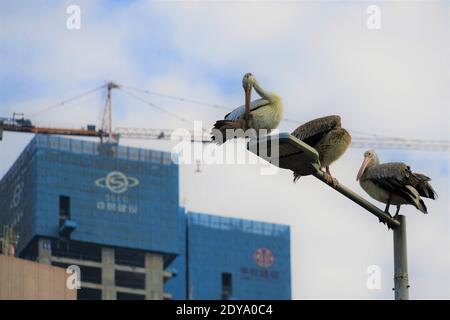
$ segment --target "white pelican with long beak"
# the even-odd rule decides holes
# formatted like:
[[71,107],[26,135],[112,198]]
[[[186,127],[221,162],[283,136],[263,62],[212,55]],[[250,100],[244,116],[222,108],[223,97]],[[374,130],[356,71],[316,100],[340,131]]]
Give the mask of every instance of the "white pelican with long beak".
[[406,204],[413,205],[420,211],[426,214],[427,208],[421,197],[433,199],[437,199],[437,194],[429,183],[430,178],[420,173],[413,173],[408,165],[399,162],[385,163],[381,164],[377,155],[374,150],[369,150],[364,153],[364,159],[357,175],[357,179],[362,187],[370,196],[376,200],[386,204],[385,212],[389,214],[389,205],[397,205],[396,217],[400,210],[400,206]]
[[[320,164],[322,169],[325,168],[325,177],[328,183],[335,185],[339,182],[332,176],[329,168],[331,164],[343,155],[351,143],[351,136],[346,129],[341,127],[341,118],[337,115],[331,115],[312,120],[300,126],[291,133],[295,137],[312,147],[318,152]],[[294,182],[296,182],[302,175],[298,172],[294,172]]]
[[[214,124],[212,140],[219,144],[235,137],[234,135],[227,135],[227,130],[243,129],[241,130],[254,129],[258,135],[259,130],[264,129],[268,131],[277,128],[283,117],[283,105],[280,97],[274,93],[265,90],[261,87],[256,79],[251,73],[246,73],[243,78],[242,83],[245,93],[245,104],[235,109],[231,112],[224,116],[224,120],[219,120]],[[251,102],[251,97],[252,87],[262,97]],[[217,136],[217,129],[221,133]]]

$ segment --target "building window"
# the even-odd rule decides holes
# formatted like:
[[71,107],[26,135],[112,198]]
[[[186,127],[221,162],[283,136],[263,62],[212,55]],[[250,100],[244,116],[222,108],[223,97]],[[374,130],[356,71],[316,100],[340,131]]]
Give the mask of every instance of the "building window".
[[140,273],[124,271],[115,270],[115,282],[116,286],[137,289],[145,289],[145,275],[144,273]]
[[118,291],[117,294],[117,300],[145,300],[145,296],[144,295],[136,294],[127,293]]
[[102,298],[102,291],[98,289],[88,288],[82,288],[78,290],[77,291],[77,300],[101,300]]
[[70,197],[62,195],[60,195],[59,200],[59,213],[60,221],[63,220],[70,219]]
[[124,249],[120,248],[115,248],[115,263],[121,265],[133,266],[138,267],[145,267],[145,254],[143,251],[133,250],[128,248]]
[[53,256],[69,258],[99,262],[103,261],[102,260],[101,251],[101,246],[95,244],[73,241],[68,242],[64,241],[59,241],[55,239],[52,242],[52,254]]
[[232,294],[232,274],[230,273],[222,273],[222,300],[229,300]]

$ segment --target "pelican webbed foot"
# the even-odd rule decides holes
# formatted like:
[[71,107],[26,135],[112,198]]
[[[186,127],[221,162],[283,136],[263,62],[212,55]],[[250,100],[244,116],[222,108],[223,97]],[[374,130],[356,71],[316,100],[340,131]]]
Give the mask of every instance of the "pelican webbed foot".
[[388,231],[391,229],[389,225],[388,226],[387,222],[383,221],[380,217],[379,219],[379,223],[382,223],[387,226]]
[[330,174],[326,172],[324,172],[324,178],[327,184],[332,185],[330,186],[337,187],[339,185],[339,181]]
[[326,172],[325,170],[324,175],[325,180],[327,183],[335,188],[336,187],[339,185],[339,181],[331,175],[331,173],[328,166],[326,168]]

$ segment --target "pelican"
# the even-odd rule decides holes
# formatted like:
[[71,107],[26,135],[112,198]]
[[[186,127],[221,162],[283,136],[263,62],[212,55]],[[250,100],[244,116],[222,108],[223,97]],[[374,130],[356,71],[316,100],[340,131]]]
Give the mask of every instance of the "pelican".
[[[244,130],[251,129],[258,131],[262,129],[271,130],[277,128],[283,117],[283,105],[280,97],[274,93],[264,90],[259,84],[254,75],[250,73],[246,73],[243,78],[242,83],[245,93],[245,104],[235,109],[231,112],[224,116],[224,120],[218,120],[214,125],[213,131],[220,131],[222,139],[219,138],[213,133],[212,140],[219,144],[223,143],[228,139],[234,138],[235,136],[227,137],[226,132],[227,129],[235,130],[240,129]],[[251,101],[251,93],[253,87],[261,98]]]
[[381,202],[386,204],[385,212],[389,214],[389,208],[390,204],[398,206],[394,219],[399,214],[400,206],[406,204],[414,205],[417,209],[425,214],[427,213],[427,208],[421,197],[436,199],[437,194],[429,183],[430,178],[420,173],[413,173],[408,165],[400,162],[385,163],[380,164],[379,159],[374,150],[369,150],[364,153],[364,159],[357,175],[356,179],[364,190],[373,198]]
[[[319,160],[321,165],[321,169],[326,168],[325,177],[328,182],[336,186],[338,182],[331,174],[329,167],[332,163],[341,157],[347,149],[351,142],[351,136],[346,129],[341,127],[341,118],[337,115],[332,115],[330,116],[322,117],[308,122],[300,126],[291,133],[295,137],[316,149],[319,155]],[[294,183],[302,176],[299,172],[294,172]]]

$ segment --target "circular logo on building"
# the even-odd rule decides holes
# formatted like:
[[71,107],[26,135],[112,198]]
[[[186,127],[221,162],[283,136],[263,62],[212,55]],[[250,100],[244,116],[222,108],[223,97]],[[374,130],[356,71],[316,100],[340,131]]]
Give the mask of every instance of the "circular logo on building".
[[273,254],[272,251],[266,248],[259,248],[254,252],[253,257],[255,261],[258,266],[266,268],[269,267],[273,264],[275,259]]
[[105,177],[96,180],[96,185],[103,188],[106,188],[112,192],[120,194],[126,192],[129,188],[136,187],[139,183],[138,179],[132,177],[128,177],[120,171],[112,171]]

